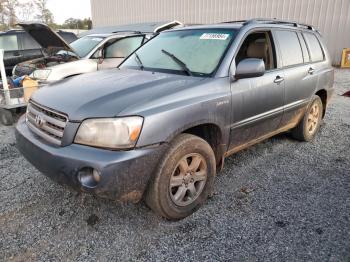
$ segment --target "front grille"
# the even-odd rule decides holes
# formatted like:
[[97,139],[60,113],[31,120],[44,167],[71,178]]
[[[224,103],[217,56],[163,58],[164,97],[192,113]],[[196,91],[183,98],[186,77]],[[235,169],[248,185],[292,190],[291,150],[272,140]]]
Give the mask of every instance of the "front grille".
[[57,145],[61,145],[61,143],[66,125],[68,120],[67,116],[61,113],[55,112],[55,111],[42,106],[32,101],[30,101],[28,105],[26,117],[28,127],[36,134],[51,143]]

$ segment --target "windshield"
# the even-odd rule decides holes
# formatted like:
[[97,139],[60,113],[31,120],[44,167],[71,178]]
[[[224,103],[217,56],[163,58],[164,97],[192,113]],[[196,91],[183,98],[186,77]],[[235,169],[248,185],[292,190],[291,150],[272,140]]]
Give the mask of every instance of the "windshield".
[[90,53],[104,38],[105,37],[89,36],[85,36],[71,43],[70,45],[78,55],[80,57],[84,57]]
[[215,72],[220,63],[222,58],[234,37],[237,31],[233,29],[197,29],[195,30],[171,31],[162,33],[148,42],[127,59],[120,67],[154,71],[173,73],[177,73],[196,76],[210,76]]

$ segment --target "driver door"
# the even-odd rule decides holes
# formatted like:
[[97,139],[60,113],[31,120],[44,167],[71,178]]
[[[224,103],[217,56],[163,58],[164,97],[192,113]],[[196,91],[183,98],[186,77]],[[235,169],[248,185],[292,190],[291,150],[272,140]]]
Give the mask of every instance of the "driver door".
[[247,58],[253,58],[262,59],[265,64],[265,73],[263,76],[239,79],[231,83],[232,103],[232,120],[230,140],[230,150],[238,149],[246,146],[278,129],[283,115],[284,95],[284,74],[283,70],[277,68],[276,54],[272,37],[270,31],[260,31],[249,34],[244,41],[241,46],[234,61],[236,68],[240,61]]
[[103,52],[103,59],[100,60],[98,64],[98,70],[100,70],[112,68],[116,68],[120,63],[140,46],[141,46],[144,38],[144,36],[134,36],[130,37],[120,38],[116,40],[114,39],[108,42],[104,45]]

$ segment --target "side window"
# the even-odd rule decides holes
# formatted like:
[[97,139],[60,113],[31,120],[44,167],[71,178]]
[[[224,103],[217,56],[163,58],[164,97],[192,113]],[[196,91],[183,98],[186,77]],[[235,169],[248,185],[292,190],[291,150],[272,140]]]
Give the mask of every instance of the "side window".
[[296,32],[290,31],[276,31],[275,34],[277,38],[279,45],[280,52],[282,56],[283,67],[284,66],[290,66],[300,64],[304,63],[303,62],[303,56],[299,40],[297,36]]
[[301,47],[302,47],[302,51],[304,59],[304,63],[306,63],[310,62],[310,58],[308,50],[306,45],[305,40],[301,33],[298,33],[298,35]]
[[23,48],[24,50],[41,49],[41,47],[30,35],[26,33],[23,33],[21,34],[22,38]]
[[310,51],[311,59],[313,62],[320,61],[324,60],[324,55],[322,49],[318,40],[314,34],[306,33],[302,34],[304,35],[305,39]]
[[0,38],[0,49],[4,49],[6,51],[10,51],[17,50],[19,49],[17,35],[1,35]]
[[264,60],[266,70],[270,70],[276,68],[276,60],[275,49],[272,40],[270,32],[264,32],[258,31],[260,32],[254,32],[248,35],[242,44],[236,56],[235,61],[236,67],[241,60],[248,58],[256,58]]
[[136,49],[141,45],[143,40],[143,36],[138,36],[140,37],[130,37],[121,39],[109,45],[105,48],[105,58],[124,58],[128,56]]

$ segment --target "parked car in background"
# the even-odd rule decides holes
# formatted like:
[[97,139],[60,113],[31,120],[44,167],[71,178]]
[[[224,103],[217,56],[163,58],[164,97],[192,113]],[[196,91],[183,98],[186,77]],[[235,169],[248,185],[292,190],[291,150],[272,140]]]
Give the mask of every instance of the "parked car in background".
[[[5,49],[4,58],[4,62],[6,69],[7,76],[11,74],[14,66],[19,63],[33,59],[39,58],[44,56],[44,53],[40,44],[33,39],[32,36],[23,30],[19,30],[11,30],[4,32],[0,32],[0,49]],[[62,31],[58,31],[57,34],[63,38],[67,43],[71,43],[77,39],[77,37],[74,33]]]
[[26,158],[45,174],[55,180],[80,190],[113,199],[139,201],[143,196],[148,205],[157,213],[169,219],[181,219],[191,214],[201,206],[212,193],[217,169],[222,168],[225,157],[279,133],[290,131],[293,137],[302,141],[311,141],[318,132],[329,101],[333,93],[334,72],[329,55],[319,33],[311,26],[284,21],[255,19],[246,21],[190,27],[162,32],[137,50],[125,60],[119,68],[87,74],[53,84],[48,88],[41,89],[32,96],[26,115],[19,120],[16,131],[17,145]]
[[174,21],[161,24],[156,24],[158,27],[150,26],[143,26],[141,31],[127,29],[123,31],[121,26],[119,30],[107,33],[98,33],[99,29],[94,29],[92,34],[88,34],[69,44],[60,37],[47,26],[44,24],[38,23],[20,24],[42,47],[45,51],[45,57],[24,62],[17,65],[12,72],[14,76],[30,75],[33,78],[42,82],[50,82],[85,73],[104,69],[117,67],[120,63],[136,49],[156,34],[163,30],[183,25],[179,22]]

